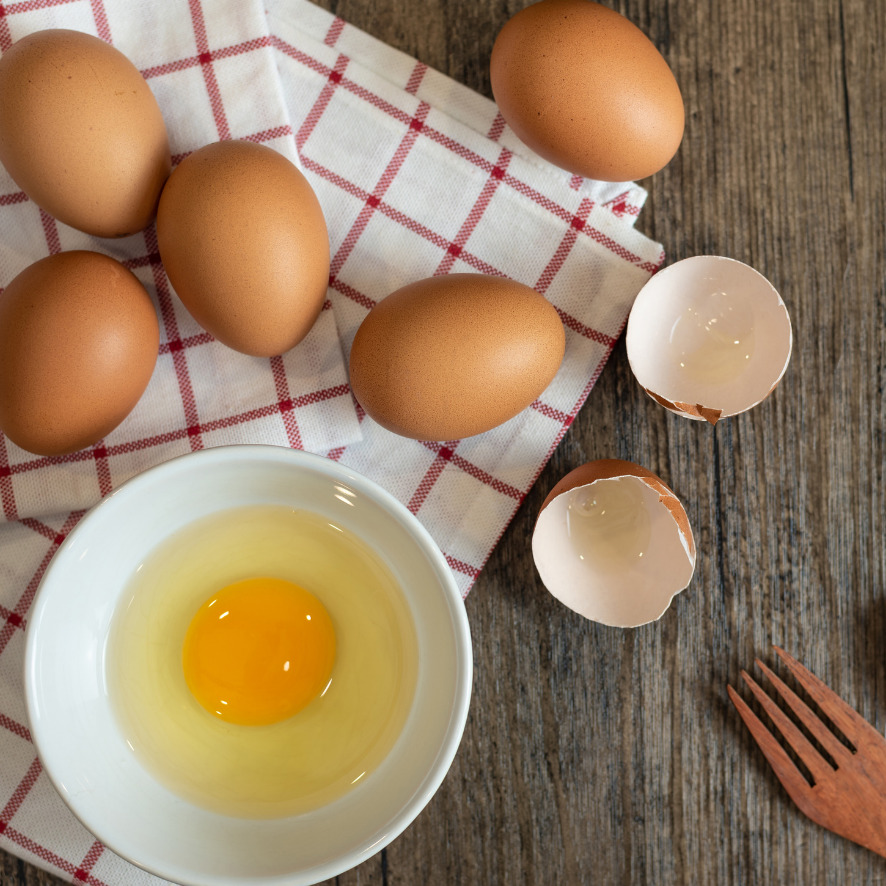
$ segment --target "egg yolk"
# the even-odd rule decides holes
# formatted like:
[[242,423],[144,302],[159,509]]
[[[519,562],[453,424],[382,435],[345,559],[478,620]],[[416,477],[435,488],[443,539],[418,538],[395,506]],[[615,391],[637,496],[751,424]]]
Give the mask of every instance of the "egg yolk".
[[244,725],[267,725],[287,719],[302,709],[328,686],[336,652],[335,633],[328,613],[316,597],[293,583],[276,578],[254,578],[229,585],[208,599],[199,609],[190,623],[183,646],[183,669],[187,684],[196,699],[208,712],[228,722]]

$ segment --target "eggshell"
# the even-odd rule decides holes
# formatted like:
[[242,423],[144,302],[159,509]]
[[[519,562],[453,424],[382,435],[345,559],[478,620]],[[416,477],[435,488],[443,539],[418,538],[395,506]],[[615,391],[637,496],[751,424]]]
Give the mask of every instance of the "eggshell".
[[588,178],[606,181],[624,181],[647,177],[664,167],[678,150],[684,127],[684,111],[681,93],[672,72],[653,44],[636,26],[615,11],[588,0],[544,0],[522,10],[506,24],[496,39],[491,56],[491,84],[500,112],[518,137],[539,155],[562,168]]
[[[742,262],[720,256],[695,256],[676,263],[654,275],[638,294],[629,317],[626,340],[629,361],[636,378],[654,400],[678,415],[715,424],[721,418],[739,414],[762,402],[775,388],[787,369],[792,349],[792,327],[785,303],[766,277]],[[677,329],[686,318],[695,326],[682,334],[681,352],[690,354],[694,361],[691,374],[676,355]],[[732,357],[722,349],[733,347],[747,362],[728,372]]]
[[565,332],[555,308],[533,289],[503,278],[472,274],[456,274],[419,280],[398,290],[374,306],[356,333],[350,357],[350,380],[355,397],[373,419],[389,430],[406,437],[427,440],[453,440],[482,433],[514,417],[539,397],[558,371],[565,351]]
[[162,186],[171,172],[171,160],[166,128],[157,102],[138,70],[121,52],[94,36],[71,30],[46,30],[30,34],[13,44],[0,59],[0,161],[27,196],[56,219],[97,237],[121,237],[140,231],[153,220]]
[[[603,459],[583,465],[569,473],[552,489],[541,507],[532,539],[533,556],[543,582],[551,594],[570,608],[589,619],[613,626],[634,627],[656,620],[666,611],[675,595],[687,587],[693,575],[696,557],[695,543],[685,509],[671,490],[652,471],[623,460]],[[589,489],[600,483],[631,484],[650,516],[650,540],[644,559],[625,573],[609,576],[596,571],[593,563],[578,557],[569,534],[567,513],[571,496],[578,490]]]
[[37,455],[63,455],[94,444],[120,424],[136,404],[148,384],[156,362],[159,343],[159,329],[155,309],[144,287],[128,269],[110,257],[89,251],[73,251],[47,257],[25,268],[0,295],[0,428],[15,444]]
[[282,354],[300,342],[310,330],[325,302],[329,273],[329,242],[321,206],[305,177],[289,160],[270,148],[246,141],[227,141],[208,145],[191,154],[175,169],[162,194],[157,221],[159,251],[171,283],[187,309],[204,329],[229,347],[246,354],[263,357]]

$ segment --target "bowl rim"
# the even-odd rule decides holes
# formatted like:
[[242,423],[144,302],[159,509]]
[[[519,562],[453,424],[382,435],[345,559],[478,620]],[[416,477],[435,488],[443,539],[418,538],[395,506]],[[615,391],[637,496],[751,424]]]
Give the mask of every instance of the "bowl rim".
[[426,528],[399,500],[372,479],[335,461],[308,452],[264,444],[236,444],[189,452],[155,465],[125,481],[84,514],[65,539],[65,545],[82,532],[95,513],[119,506],[151,486],[156,478],[188,469],[194,459],[222,464],[247,458],[316,470],[335,481],[347,483],[389,512],[407,531],[434,568],[449,605],[455,639],[457,674],[454,701],[445,734],[429,770],[402,808],[384,827],[385,835],[368,846],[359,847],[313,867],[280,875],[234,876],[211,874],[192,874],[158,858],[155,866],[135,861],[117,848],[114,835],[106,830],[107,819],[99,821],[80,806],[76,797],[64,790],[42,748],[46,728],[41,718],[36,716],[35,673],[40,635],[37,629],[48,601],[46,590],[54,583],[59,559],[54,556],[47,567],[35,593],[25,638],[24,681],[26,710],[34,746],[46,775],[63,801],[86,830],[119,857],[150,874],[184,886],[233,886],[239,884],[258,886],[310,886],[354,868],[391,843],[415,820],[442,784],[458,750],[467,720],[473,680],[473,655],[470,627],[463,599],[445,557]]

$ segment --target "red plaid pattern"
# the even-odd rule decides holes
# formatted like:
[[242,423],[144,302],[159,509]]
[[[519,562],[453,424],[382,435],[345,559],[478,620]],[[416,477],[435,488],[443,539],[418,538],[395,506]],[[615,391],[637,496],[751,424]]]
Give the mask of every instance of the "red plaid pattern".
[[[499,113],[495,104],[477,93],[356,28],[345,27],[339,18],[338,33],[333,30],[328,12],[300,0],[294,5],[288,1],[274,0],[268,9],[273,19],[288,19],[303,33],[334,47],[341,55],[371,70],[379,76],[487,137],[547,172],[561,183],[560,192],[564,185],[611,211],[617,216],[633,223],[647,198],[645,192],[633,183],[611,183],[593,182],[563,171],[534,154],[518,139]],[[277,30],[272,23],[272,31],[276,36]]]
[[[326,309],[305,342],[284,357],[267,360],[240,355],[215,342],[186,312],[170,287],[160,260],[154,228],[120,241],[99,240],[62,225],[31,204],[0,167],[0,286],[4,286],[26,265],[50,253],[83,247],[111,254],[132,269],[155,299],[161,323],[161,345],[157,366],[147,391],[132,414],[114,431],[90,449],[60,458],[38,458],[4,439],[0,443],[0,521],[58,513],[92,504],[121,482],[153,464],[194,449],[237,442],[262,442],[320,451],[361,438],[332,312]],[[206,143],[225,138],[246,138],[268,144],[298,163],[289,117],[279,85],[266,17],[257,4],[215,0],[204,10],[200,0],[165,0],[161,3],[136,4],[126,0],[37,0],[0,6],[0,50],[33,30],[48,27],[67,27],[90,31],[117,45],[140,68],[157,97],[169,129],[172,151],[177,161]]]
[[396,437],[361,414],[363,441],[328,453],[388,488],[424,522],[446,556],[465,595],[502,532],[586,398],[621,331],[635,294],[664,259],[661,247],[636,232],[632,225],[646,195],[637,185],[579,181],[539,159],[514,138],[494,104],[302,0],[271,0],[267,8],[280,75],[304,169],[324,206],[332,240],[331,299],[346,352],[368,309],[391,291],[420,277],[457,272],[475,272],[512,277],[549,297],[567,328],[566,358],[558,376],[535,404],[504,426],[469,440],[425,444]]
[[[126,477],[176,453],[225,442],[269,442],[324,451],[376,480],[418,515],[442,549],[465,595],[494,545],[593,386],[624,324],[633,296],[664,259],[660,248],[632,229],[646,194],[633,184],[608,185],[569,176],[538,159],[514,138],[492,103],[302,0],[269,0],[266,23],[257,0],[170,0],[148,5],[125,0],[27,0],[0,4],[0,50],[29,30],[50,26],[76,27],[110,38],[136,61],[161,103],[178,158],[220,136],[249,137],[295,156],[295,148],[326,213],[332,245],[330,300],[309,339],[283,358],[259,362],[222,349],[183,312],[162,271],[153,232],[97,247],[126,261],[157,299],[162,331],[161,358],[145,399],[123,426],[91,450],[61,459],[34,459],[7,443],[0,445],[0,505],[9,524],[0,527],[0,846],[73,882],[97,886],[160,883],[106,850],[73,819],[41,770],[26,725],[21,674],[24,636],[31,601],[48,562],[83,512],[40,516],[88,506]],[[352,407],[342,360],[363,317],[375,302],[405,283],[427,275],[466,271],[509,276],[534,287],[553,301],[567,329],[567,353],[561,372],[539,401],[502,427],[473,439],[422,443],[392,436]],[[8,181],[0,190],[0,283],[46,252],[93,243],[39,212]]]

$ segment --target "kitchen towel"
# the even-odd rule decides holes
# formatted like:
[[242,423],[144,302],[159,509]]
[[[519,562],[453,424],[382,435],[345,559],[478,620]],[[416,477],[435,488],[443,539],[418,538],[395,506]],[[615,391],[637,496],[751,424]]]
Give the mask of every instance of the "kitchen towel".
[[[51,26],[75,27],[109,38],[136,62],[160,100],[177,156],[221,137],[251,137],[299,159],[326,213],[333,251],[329,304],[308,340],[280,361],[256,361],[254,387],[242,381],[247,358],[229,354],[196,327],[178,303],[161,269],[152,232],[122,241],[92,241],[38,213],[7,180],[0,202],[0,238],[2,283],[53,248],[98,248],[127,261],[157,299],[165,335],[152,390],[128,420],[132,428],[77,457],[20,468],[32,458],[6,442],[6,458],[0,450],[0,499],[8,525],[0,526],[0,846],[70,881],[98,886],[160,882],[117,857],[78,824],[42,772],[26,725],[21,674],[27,614],[46,564],[85,510],[130,474],[191,448],[230,442],[273,442],[317,451],[367,474],[397,496],[419,517],[443,550],[465,595],[517,507],[587,397],[623,326],[635,293],[663,261],[662,249],[632,228],[646,195],[637,185],[589,182],[551,167],[516,141],[491,102],[303,0],[165,0],[147,5],[130,0],[26,0],[0,6],[0,50],[29,31]],[[470,440],[421,443],[390,435],[353,406],[341,361],[371,304],[410,280],[453,271],[505,275],[534,287],[554,303],[568,331],[566,357],[558,377],[535,404],[504,426]],[[32,215],[27,229],[7,224],[2,213],[22,203]]]
[[346,354],[362,320],[375,302],[408,282],[433,275],[469,272],[507,276],[535,288],[554,304],[566,328],[566,354],[558,376],[531,407],[495,430],[463,441],[418,442],[395,436],[361,414],[363,440],[327,453],[386,487],[420,518],[442,550],[465,596],[502,532],[587,397],[622,328],[635,295],[663,260],[662,248],[634,230],[633,223],[646,195],[637,185],[593,182],[575,178],[543,161],[518,142],[489,101],[363,33],[304,0],[269,0],[266,5],[280,77],[304,171],[318,194],[329,224],[332,250],[330,296]]
[[[46,458],[30,455],[0,434],[0,521],[50,515],[90,506],[120,483],[152,465],[192,450],[218,445],[257,442],[321,451],[361,438],[335,324],[329,303],[305,341],[284,356],[264,360],[240,354],[211,339],[185,310],[169,284],[160,261],[154,225],[139,234],[118,240],[97,239],[57,222],[27,199],[0,165],[0,286],[5,287],[24,267],[48,254],[75,249],[93,249],[119,259],[136,274],[154,299],[160,320],[161,348],[151,382],[133,412],[103,440],[89,448],[67,456]],[[174,164],[201,146],[221,139],[238,138],[265,144],[298,163],[288,112],[279,86],[266,18],[260,4],[235,0],[165,0],[148,3],[119,0],[65,0],[49,3],[23,2],[4,5],[0,25],[0,51],[31,31],[53,27],[83,30],[110,41],[135,63],[156,95],[168,129]]]

